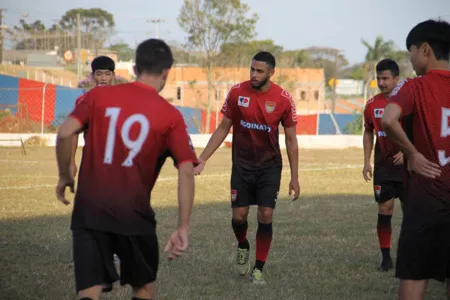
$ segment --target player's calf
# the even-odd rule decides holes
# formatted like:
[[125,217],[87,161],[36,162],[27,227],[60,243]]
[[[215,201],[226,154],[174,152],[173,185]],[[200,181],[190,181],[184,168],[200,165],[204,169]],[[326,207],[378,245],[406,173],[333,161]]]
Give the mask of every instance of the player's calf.
[[248,226],[248,222],[240,220],[241,221],[235,220],[233,217],[232,222],[232,228],[238,242],[237,252],[236,257],[236,267],[240,275],[243,276],[248,273],[250,269],[249,258],[250,251],[250,246],[248,241],[246,237],[247,233]]
[[258,227],[256,237],[256,258],[254,267],[250,278],[254,284],[264,284],[266,283],[263,276],[263,269],[267,259],[269,252],[272,240],[273,232],[272,224],[273,208],[269,207],[259,206],[258,209],[257,220],[258,218]]
[[393,262],[390,254],[391,244],[392,227],[391,223],[394,204],[394,200],[393,199],[380,203],[379,204],[379,211],[377,223],[377,233],[379,241],[380,248],[382,255],[382,261],[380,267],[380,271],[388,271],[393,269]]

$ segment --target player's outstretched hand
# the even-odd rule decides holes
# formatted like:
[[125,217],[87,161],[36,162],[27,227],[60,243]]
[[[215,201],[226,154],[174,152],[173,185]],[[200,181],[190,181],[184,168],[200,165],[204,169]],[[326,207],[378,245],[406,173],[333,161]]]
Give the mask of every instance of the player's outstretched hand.
[[440,176],[441,174],[440,166],[439,165],[428,160],[421,154],[421,153],[417,152],[412,155],[408,161],[408,169],[423,176],[434,179],[435,178]]
[[289,196],[293,195],[292,194],[292,190],[294,193],[294,197],[292,201],[294,201],[298,199],[300,194],[300,186],[298,180],[291,180],[289,184]]
[[66,199],[65,194],[66,187],[69,187],[71,192],[74,193],[74,179],[72,178],[68,178],[60,177],[58,183],[56,187],[56,196],[59,201],[66,205],[70,204],[70,202]]
[[365,164],[362,171],[363,176],[366,182],[370,181],[372,178],[372,168],[370,164]]
[[198,160],[199,164],[194,168],[194,175],[199,175],[204,170],[206,163],[205,161],[199,158]]
[[187,249],[188,245],[188,231],[184,229],[178,229],[172,233],[165,247],[164,252],[169,254],[168,255],[169,260],[173,260],[179,256]]
[[403,158],[403,154],[402,152],[398,152],[397,154],[393,156],[393,161],[395,165],[402,165],[404,162]]

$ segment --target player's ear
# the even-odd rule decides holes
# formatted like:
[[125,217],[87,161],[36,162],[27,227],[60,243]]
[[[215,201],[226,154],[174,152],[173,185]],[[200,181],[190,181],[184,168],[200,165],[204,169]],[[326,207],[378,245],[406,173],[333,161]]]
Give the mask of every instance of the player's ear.
[[165,82],[167,80],[169,73],[170,69],[165,69],[162,74],[162,78]]
[[428,43],[426,42],[424,43],[420,46],[420,49],[423,55],[425,56],[429,56],[433,53],[432,49]]
[[275,69],[274,68],[270,68],[269,72],[270,76],[273,76],[275,72]]
[[136,77],[140,76],[139,75],[136,65],[133,66],[133,71]]

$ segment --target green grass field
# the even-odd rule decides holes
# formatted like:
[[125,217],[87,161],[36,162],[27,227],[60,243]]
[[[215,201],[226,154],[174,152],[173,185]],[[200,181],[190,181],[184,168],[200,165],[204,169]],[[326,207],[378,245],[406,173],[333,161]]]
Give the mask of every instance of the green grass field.
[[[162,249],[156,299],[259,299],[375,299],[396,299],[398,284],[393,272],[381,273],[377,270],[380,258],[376,230],[377,207],[373,200],[371,184],[365,183],[361,175],[362,151],[358,149],[333,151],[300,149],[300,182],[302,191],[300,200],[293,202],[288,197],[289,170],[286,157],[281,190],[274,217],[274,239],[266,268],[267,286],[253,286],[246,277],[239,277],[234,270],[236,243],[231,229],[229,185],[231,152],[227,149],[218,151],[208,164],[205,173],[196,179],[196,196],[191,225],[190,248],[181,259],[169,262]],[[0,148],[0,292],[0,299],[75,299],[74,277],[71,265],[71,233],[69,228],[72,205],[64,206],[57,201],[54,194],[57,171],[53,147],[28,149],[28,156],[22,156],[18,148]],[[161,249],[176,224],[177,211],[176,188],[176,171],[169,162],[164,168],[152,196],[152,202],[157,214],[159,239]],[[445,299],[444,285],[431,281],[425,299]],[[394,260],[402,214],[397,201],[393,225],[393,254]],[[130,288],[116,285],[112,293],[104,295],[103,299],[130,299]],[[252,248],[252,261],[254,258],[254,242],[256,230],[256,215],[253,207],[249,221],[249,238]]]

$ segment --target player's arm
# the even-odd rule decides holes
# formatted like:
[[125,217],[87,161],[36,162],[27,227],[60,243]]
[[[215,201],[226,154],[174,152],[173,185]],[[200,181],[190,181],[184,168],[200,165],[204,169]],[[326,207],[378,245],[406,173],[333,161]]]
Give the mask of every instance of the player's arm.
[[382,121],[382,126],[387,135],[399,148],[410,163],[413,171],[427,177],[434,178],[440,175],[440,170],[438,165],[429,161],[420,153],[418,151],[408,138],[400,123],[400,118],[404,115],[409,115],[413,113],[414,109],[414,99],[412,94],[409,90],[407,84],[406,87],[401,88],[396,92],[394,93],[384,111],[384,115]]
[[177,163],[178,171],[178,204],[179,206],[177,230],[171,236],[164,250],[169,253],[169,259],[173,259],[188,247],[188,233],[192,207],[193,205],[195,188],[194,169],[194,165],[199,164],[186,128],[186,125],[180,113],[176,113],[168,137],[168,145],[170,152]]
[[74,181],[70,166],[73,156],[72,149],[73,151],[73,136],[81,131],[87,124],[90,116],[91,106],[90,101],[84,101],[75,107],[75,109],[60,127],[56,139],[56,156],[59,174],[59,181],[56,190],[57,198],[66,205],[70,203],[65,197],[65,188],[70,186],[72,193],[74,189]]
[[76,153],[78,146],[78,134],[74,134],[72,140],[72,154],[71,165],[73,176],[75,176],[77,171],[76,168],[76,163],[75,161]]
[[233,117],[234,102],[236,101],[234,93],[232,88],[229,92],[222,108],[221,113],[223,114],[223,118],[217,129],[215,130],[207,144],[207,145],[199,157],[199,161],[204,164],[214,153],[220,146],[224,141],[229,133],[233,123],[232,121]]
[[298,199],[300,192],[300,187],[298,177],[298,142],[296,133],[297,117],[295,106],[295,102],[293,100],[291,95],[287,92],[283,91],[281,95],[289,100],[287,107],[281,121],[284,128],[285,134],[285,138],[286,148],[288,156],[290,166],[291,180],[289,186],[289,196],[294,191],[294,200]]
[[370,119],[369,111],[366,105],[366,109],[364,111],[364,126],[363,141],[364,163],[363,172],[363,176],[366,181],[368,181],[372,178],[371,156],[374,144],[374,129],[373,124]]
[[206,146],[199,157],[199,161],[205,162],[209,159],[220,146],[224,141],[229,133],[232,126],[232,120],[225,116],[224,116],[221,122],[218,127],[214,132],[211,137]]
[[69,178],[73,178],[72,173],[70,168],[73,158],[73,141],[76,133],[80,131],[83,125],[75,118],[69,116],[65,122],[60,126],[57,136],[56,145],[56,151],[59,173],[59,177]]

